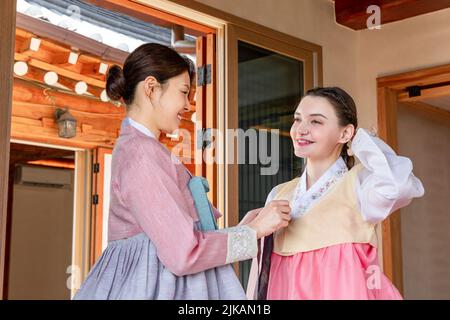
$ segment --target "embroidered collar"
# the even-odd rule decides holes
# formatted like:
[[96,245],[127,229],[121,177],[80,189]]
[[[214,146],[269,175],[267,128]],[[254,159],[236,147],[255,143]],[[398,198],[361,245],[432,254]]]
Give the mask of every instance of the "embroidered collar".
[[121,126],[121,130],[122,130],[129,125],[130,125],[135,128],[142,133],[152,138],[156,139],[155,135],[147,128],[143,125],[135,121],[128,117],[126,117],[122,122]]
[[307,169],[305,169],[296,188],[293,203],[292,217],[297,218],[305,214],[309,207],[321,198],[330,188],[333,185],[346,173],[349,171],[343,159],[340,157],[307,191],[306,186]]

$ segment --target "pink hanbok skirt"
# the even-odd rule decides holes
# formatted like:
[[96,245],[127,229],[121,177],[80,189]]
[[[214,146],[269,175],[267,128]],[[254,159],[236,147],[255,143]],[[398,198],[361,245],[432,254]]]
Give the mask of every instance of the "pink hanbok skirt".
[[366,299],[401,300],[402,296],[388,278],[382,272],[378,262],[377,249],[369,244],[348,243],[336,245],[312,251],[299,253],[291,256],[281,256],[272,252],[267,298],[271,300],[297,300],[320,299],[330,300],[345,299]]

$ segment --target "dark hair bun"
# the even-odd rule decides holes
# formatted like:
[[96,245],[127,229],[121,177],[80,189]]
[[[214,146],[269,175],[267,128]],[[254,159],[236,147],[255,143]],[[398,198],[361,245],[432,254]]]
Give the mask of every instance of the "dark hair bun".
[[106,88],[106,92],[109,98],[114,101],[117,101],[124,97],[126,88],[126,83],[122,68],[117,65],[113,65],[109,70],[107,75]]

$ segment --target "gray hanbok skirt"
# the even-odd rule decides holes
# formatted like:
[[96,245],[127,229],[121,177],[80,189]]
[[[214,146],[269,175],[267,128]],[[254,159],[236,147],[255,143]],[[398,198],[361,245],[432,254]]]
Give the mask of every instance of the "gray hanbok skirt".
[[145,233],[141,233],[129,238],[111,241],[92,269],[74,297],[74,300],[139,299],[158,300],[192,300],[196,299],[203,300],[239,300],[246,299],[244,291],[231,265],[227,265],[210,269],[199,273],[183,276],[177,276],[170,272],[161,262],[157,256],[155,247]]

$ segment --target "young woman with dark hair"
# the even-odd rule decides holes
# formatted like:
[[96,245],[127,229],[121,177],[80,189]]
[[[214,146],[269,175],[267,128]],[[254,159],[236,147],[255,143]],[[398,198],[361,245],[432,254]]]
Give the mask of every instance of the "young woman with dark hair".
[[[171,133],[179,127],[182,114],[190,109],[188,96],[192,77],[192,64],[170,48],[157,44],[143,44],[127,57],[123,69],[115,65],[109,70],[106,87],[108,96],[114,100],[123,100],[127,107],[127,116],[122,125],[122,130],[114,148],[112,159],[111,192],[109,216],[108,246],[89,274],[74,299],[245,299],[245,293],[230,264],[239,261],[254,258],[257,253],[257,239],[288,225],[290,208],[287,201],[273,201],[263,208],[250,211],[239,226],[204,232],[199,230],[199,218],[192,195],[188,186],[191,176],[186,167],[159,142],[160,133]],[[219,212],[213,207],[216,217],[220,216]]]

